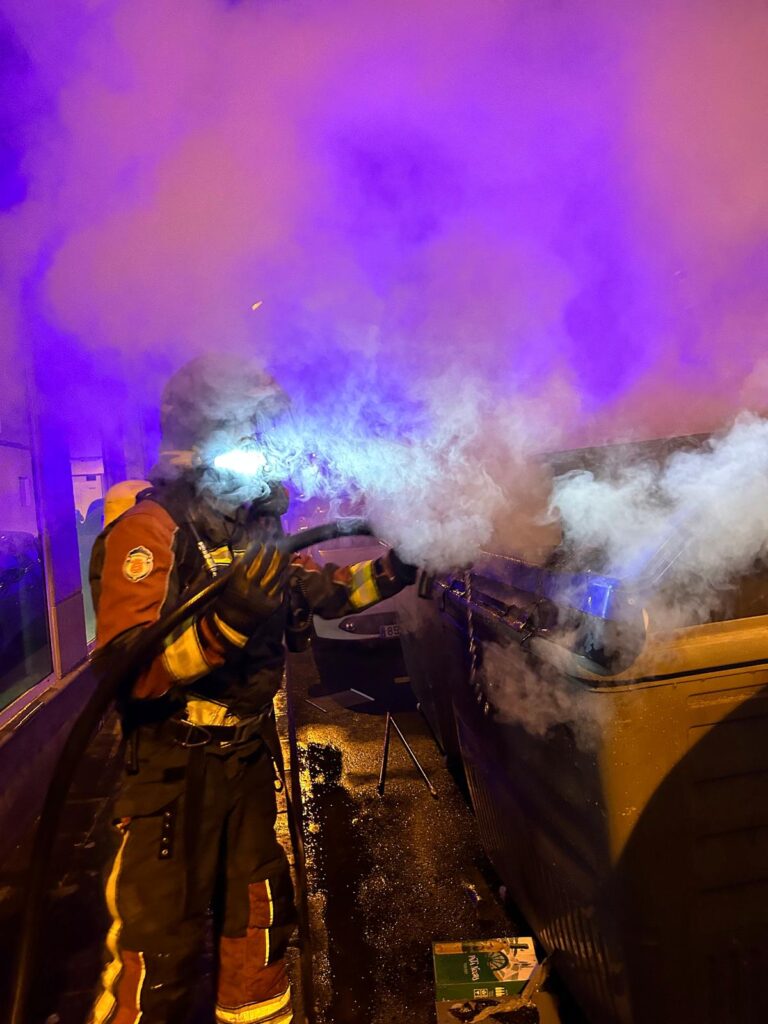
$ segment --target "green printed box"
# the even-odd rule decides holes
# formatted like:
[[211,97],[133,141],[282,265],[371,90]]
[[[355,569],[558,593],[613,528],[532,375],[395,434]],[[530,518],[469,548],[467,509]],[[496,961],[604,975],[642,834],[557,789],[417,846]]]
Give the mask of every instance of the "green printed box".
[[433,955],[438,1021],[452,1024],[472,1018],[472,1009],[492,1005],[519,993],[524,987],[537,965],[533,939],[529,937],[504,937],[490,940],[433,943]]

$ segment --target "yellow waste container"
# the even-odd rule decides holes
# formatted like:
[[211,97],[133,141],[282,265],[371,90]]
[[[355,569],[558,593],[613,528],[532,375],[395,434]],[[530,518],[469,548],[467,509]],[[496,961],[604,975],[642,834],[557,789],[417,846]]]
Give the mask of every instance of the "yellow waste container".
[[592,1024],[766,1024],[768,1020],[768,614],[752,614],[763,600],[753,600],[743,616],[669,631],[651,618],[637,658],[613,675],[560,642],[538,638],[516,603],[526,587],[537,592],[536,615],[542,615],[542,577],[518,564],[506,590],[502,572],[439,581],[434,593],[446,647],[461,651],[461,671],[451,673],[442,697],[451,704],[482,841],[493,864]]

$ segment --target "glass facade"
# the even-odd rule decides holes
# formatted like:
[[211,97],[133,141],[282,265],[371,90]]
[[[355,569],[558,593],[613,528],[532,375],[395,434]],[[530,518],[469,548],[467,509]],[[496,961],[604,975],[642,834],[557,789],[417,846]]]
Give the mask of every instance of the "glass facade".
[[95,639],[96,627],[95,617],[88,578],[90,557],[93,544],[103,525],[104,491],[104,468],[102,456],[73,459],[71,463],[75,508],[86,633],[86,638],[89,642]]
[[98,387],[78,363],[59,351],[58,340],[33,331],[16,345],[13,330],[3,331],[3,312],[0,295],[0,714],[3,724],[15,720],[15,702],[39,684],[65,679],[87,659],[87,643],[95,639],[95,620],[88,577],[91,551],[103,525],[104,497],[110,483],[143,476],[146,459],[143,414],[114,381],[110,381],[109,423],[99,422]]
[[29,413],[24,380],[14,366],[1,366],[3,372],[2,403],[0,407],[0,710],[52,671],[46,595],[46,585],[35,486]]

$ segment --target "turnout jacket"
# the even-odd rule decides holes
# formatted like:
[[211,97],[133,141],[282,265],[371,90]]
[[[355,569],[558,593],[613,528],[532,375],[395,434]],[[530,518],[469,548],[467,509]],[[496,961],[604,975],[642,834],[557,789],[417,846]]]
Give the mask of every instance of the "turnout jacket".
[[[216,510],[195,492],[194,484],[179,481],[144,492],[133,505],[98,537],[91,560],[91,583],[97,616],[97,647],[105,646],[119,636],[125,639],[173,609],[201,589],[253,541],[273,541],[283,533],[279,515],[267,505],[243,506],[230,517]],[[318,565],[304,552],[292,558],[283,605],[237,648],[225,643],[203,618],[184,625],[167,639],[163,650],[135,681],[132,696],[139,699],[166,698],[169,713],[187,704],[187,717],[207,725],[225,725],[263,712],[281,685],[284,662],[284,634],[291,616],[333,618],[360,611],[397,592],[410,581],[399,577],[396,562],[388,556],[350,566]]]

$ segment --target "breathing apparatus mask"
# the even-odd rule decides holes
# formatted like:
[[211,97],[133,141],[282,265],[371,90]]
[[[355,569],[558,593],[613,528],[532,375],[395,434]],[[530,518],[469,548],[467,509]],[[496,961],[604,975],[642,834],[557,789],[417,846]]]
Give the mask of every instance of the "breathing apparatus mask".
[[[206,491],[216,506],[225,511],[247,504],[259,511],[281,515],[287,510],[288,500],[279,465],[269,457],[269,446],[263,434],[241,435],[237,438],[216,436],[194,452],[193,460],[202,490]],[[275,421],[272,427],[279,428],[279,421]]]

